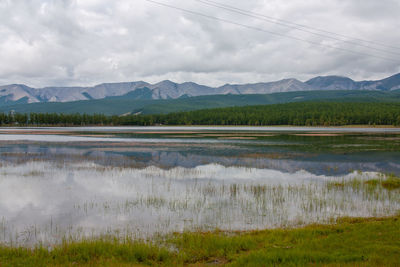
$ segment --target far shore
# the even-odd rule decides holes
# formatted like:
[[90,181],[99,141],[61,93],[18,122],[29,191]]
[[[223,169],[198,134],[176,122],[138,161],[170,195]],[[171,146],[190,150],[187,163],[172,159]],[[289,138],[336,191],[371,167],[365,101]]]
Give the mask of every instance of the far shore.
[[99,128],[103,127],[116,128],[123,128],[136,127],[141,128],[164,127],[166,128],[171,127],[216,127],[223,127],[227,128],[238,127],[248,128],[252,127],[263,128],[271,127],[276,128],[274,127],[281,128],[289,127],[298,128],[322,128],[326,129],[335,128],[377,128],[400,129],[400,124],[399,126],[391,125],[351,125],[329,126],[316,126],[294,125],[152,125],[148,126],[138,125],[78,125],[20,125],[22,126],[16,125],[6,125],[4,126],[0,126],[0,128],[18,128],[16,129],[23,128],[83,128],[90,127]]

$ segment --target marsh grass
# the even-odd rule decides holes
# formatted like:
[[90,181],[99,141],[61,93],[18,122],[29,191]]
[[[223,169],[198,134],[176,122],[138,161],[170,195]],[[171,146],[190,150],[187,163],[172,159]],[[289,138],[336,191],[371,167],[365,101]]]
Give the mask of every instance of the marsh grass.
[[358,177],[350,180],[335,181],[331,181],[327,183],[328,188],[332,188],[336,187],[341,188],[350,187],[357,190],[363,187],[367,187],[370,190],[379,189],[383,188],[389,190],[393,190],[400,189],[400,177],[398,177],[394,174],[379,174],[377,178],[372,179],[364,180]]
[[[296,227],[314,223],[329,223],[342,216],[365,217],[394,215],[400,208],[400,195],[395,186],[397,177],[375,173],[354,172],[341,178],[333,176],[316,176],[306,172],[286,173],[262,169],[238,167],[227,167],[215,164],[191,168],[162,169],[154,166],[138,169],[134,168],[106,167],[88,162],[60,166],[49,163],[31,162],[24,165],[11,165],[1,168],[7,175],[0,177],[0,184],[9,189],[0,192],[9,199],[15,199],[23,202],[22,208],[31,203],[29,198],[20,198],[21,194],[25,196],[40,196],[35,212],[28,217],[24,216],[19,219],[11,220],[13,213],[16,219],[19,214],[29,213],[27,209],[16,210],[10,208],[11,215],[5,214],[0,227],[0,242],[16,246],[34,246],[40,242],[44,245],[57,244],[63,239],[74,241],[110,234],[117,238],[151,238],[155,235],[166,234],[176,231],[195,230],[207,231],[217,229],[232,230],[253,230],[269,228]],[[49,205],[55,209],[47,214]]]
[[29,249],[21,247],[17,248],[10,248],[4,247],[0,248],[0,266],[51,266],[96,265],[101,266],[109,264],[123,263],[147,265],[158,265],[161,263],[168,264],[173,261],[172,253],[165,248],[146,243],[129,240],[122,242],[114,240],[103,240],[91,240],[76,242],[66,242],[58,246],[49,248],[41,247],[37,247],[33,249]]
[[222,231],[204,232],[189,232],[172,234],[161,239],[156,243],[145,241],[134,241],[130,239],[120,240],[110,238],[78,241],[66,241],[59,245],[48,248],[39,246],[33,249],[25,248],[0,247],[0,266],[116,266],[269,266],[396,266],[400,265],[400,215],[392,217],[380,218],[340,218],[335,224],[325,225],[310,225],[302,228],[269,230],[246,232],[226,232]]

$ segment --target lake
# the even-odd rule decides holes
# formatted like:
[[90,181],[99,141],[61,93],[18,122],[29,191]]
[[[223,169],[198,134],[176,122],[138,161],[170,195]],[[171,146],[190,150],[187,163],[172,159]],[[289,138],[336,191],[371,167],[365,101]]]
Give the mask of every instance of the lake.
[[85,238],[104,236],[143,238],[156,238],[173,232],[190,231],[205,231],[219,229],[228,231],[288,227],[317,223],[330,223],[343,216],[364,217],[393,215],[400,210],[400,193],[398,189],[391,190],[381,186],[372,185],[371,181],[382,181],[389,175],[400,176],[400,128],[316,128],[294,127],[91,127],[45,128],[0,128],[0,244],[29,246],[38,244],[51,245],[66,239],[78,240]]

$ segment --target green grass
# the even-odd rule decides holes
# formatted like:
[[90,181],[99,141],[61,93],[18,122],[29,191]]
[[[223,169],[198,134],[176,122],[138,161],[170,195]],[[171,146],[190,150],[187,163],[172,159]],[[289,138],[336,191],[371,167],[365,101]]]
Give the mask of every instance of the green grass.
[[382,180],[380,182],[382,186],[383,187],[390,190],[395,189],[399,189],[400,187],[400,177],[395,176],[394,174],[389,174],[387,178],[388,179]]
[[133,264],[150,266],[155,265],[162,264],[170,265],[173,261],[172,253],[165,249],[154,245],[130,241],[122,242],[107,240],[95,240],[88,241],[65,243],[50,250],[46,248],[36,248],[32,250],[27,248],[12,248],[2,247],[0,250],[0,266],[55,266],[86,265],[99,265],[97,266],[109,265],[114,266],[118,264]]
[[225,265],[230,266],[400,266],[400,215],[389,218],[372,218],[368,219],[354,218],[341,219],[337,224],[327,225],[311,225],[303,228],[270,230],[251,232],[237,232],[233,233],[221,232],[175,234],[156,245],[130,241],[120,242],[109,240],[102,240],[65,243],[49,251],[43,248],[36,249],[0,247],[0,266],[172,266],[221,266]]
[[376,189],[383,188],[389,190],[391,190],[400,189],[400,178],[393,174],[383,174],[379,177],[375,179],[371,179],[364,181],[361,180],[356,178],[357,179],[347,180],[349,181],[332,182],[328,183],[328,187],[342,187],[342,188],[346,187],[359,188],[364,185],[368,186],[370,190],[371,189]]

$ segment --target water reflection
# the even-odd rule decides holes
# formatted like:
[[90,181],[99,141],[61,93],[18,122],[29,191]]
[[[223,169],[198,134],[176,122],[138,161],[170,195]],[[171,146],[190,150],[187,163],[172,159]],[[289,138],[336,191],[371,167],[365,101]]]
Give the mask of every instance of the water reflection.
[[61,163],[88,161],[105,166],[128,167],[137,167],[156,166],[162,168],[171,168],[178,167],[193,168],[197,166],[215,163],[225,166],[239,166],[263,169],[269,169],[292,173],[302,170],[318,175],[344,175],[357,170],[400,174],[400,153],[392,151],[380,151],[365,153],[329,153],[325,152],[315,153],[271,149],[267,151],[263,150],[251,149],[245,147],[223,146],[204,146],[194,147],[190,146],[176,147],[172,146],[168,147],[143,146],[137,147],[124,147],[92,146],[88,144],[83,147],[78,147],[59,145],[47,145],[19,144],[17,145],[5,145],[0,148],[0,159],[6,162],[17,164],[33,160],[38,161],[53,161]]
[[342,216],[380,216],[395,213],[400,207],[400,195],[383,189],[372,191],[361,188],[327,188],[327,181],[338,181],[353,179],[370,179],[376,177],[377,173],[350,174],[344,177],[314,175],[304,171],[286,173],[274,170],[239,167],[226,167],[214,164],[188,168],[177,167],[167,170],[152,166],[141,169],[105,167],[91,163],[73,163],[62,166],[48,162],[31,162],[26,164],[12,165],[3,165],[0,169],[0,212],[2,219],[0,230],[0,241],[4,243],[30,245],[40,242],[50,244],[58,242],[64,238],[76,239],[110,233],[123,236],[148,237],[158,233],[198,229],[209,230],[217,228],[231,230],[261,229],[268,227],[278,227],[327,221]]
[[[76,132],[59,128],[52,134],[42,135],[43,129],[29,129],[26,135],[21,133],[27,129],[0,130],[0,146],[0,243],[30,245],[39,243],[50,244],[59,242],[64,238],[76,239],[107,234],[124,237],[150,237],[158,233],[166,234],[172,231],[225,229],[230,230],[260,229],[329,221],[340,216],[380,216],[394,214],[400,209],[400,195],[398,190],[390,191],[381,187],[369,188],[365,183],[355,183],[350,186],[330,186],[331,182],[355,180],[381,179],[381,173],[400,173],[400,137],[396,134],[367,135],[363,134],[300,134],[296,133],[270,134],[227,132],[225,127],[223,133],[197,132],[174,133],[154,132],[157,128],[145,134],[142,127],[139,133],[126,128],[88,129],[77,128]],[[92,136],[94,131],[100,136]]]

